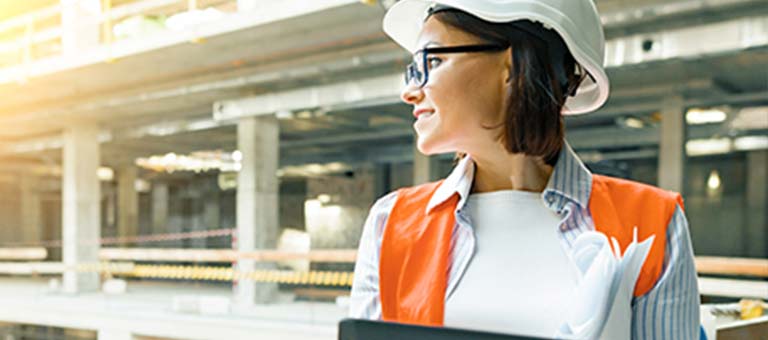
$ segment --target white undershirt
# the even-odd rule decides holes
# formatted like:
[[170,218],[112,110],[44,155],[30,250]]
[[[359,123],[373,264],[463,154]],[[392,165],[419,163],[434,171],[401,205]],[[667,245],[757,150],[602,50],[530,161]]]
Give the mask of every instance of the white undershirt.
[[558,237],[557,227],[561,217],[543,205],[540,193],[511,190],[505,190],[470,195],[467,202],[469,215],[476,239],[475,253],[458,285],[446,303],[444,326],[544,337],[552,337],[561,324],[563,307],[575,285],[573,270]]

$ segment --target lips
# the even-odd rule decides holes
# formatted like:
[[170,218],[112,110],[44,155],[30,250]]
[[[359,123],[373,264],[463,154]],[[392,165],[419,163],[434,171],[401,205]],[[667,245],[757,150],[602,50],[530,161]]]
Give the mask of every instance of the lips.
[[417,109],[419,110],[414,110],[413,113],[414,118],[418,118],[421,114],[429,114],[434,112],[433,110],[425,109]]

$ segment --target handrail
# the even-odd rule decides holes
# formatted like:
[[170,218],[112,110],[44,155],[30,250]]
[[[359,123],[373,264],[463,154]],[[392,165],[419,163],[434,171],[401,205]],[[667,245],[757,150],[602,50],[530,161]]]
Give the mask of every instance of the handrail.
[[[355,262],[357,250],[353,249],[342,249],[314,250],[307,253],[297,253],[273,250],[267,250],[241,253],[231,250],[189,249],[130,248],[102,248],[100,252],[100,258],[106,260],[138,260],[161,261],[194,261],[229,262],[239,259],[251,259],[259,261],[278,261],[302,259],[323,262]],[[768,259],[697,256],[695,259],[698,274],[733,275],[760,277],[768,277]]]
[[768,259],[748,258],[698,256],[697,256],[695,259],[696,269],[699,274],[730,275],[750,276],[768,278]]
[[[266,262],[293,260],[305,260],[321,262],[355,263],[357,253],[357,249],[332,249],[314,250],[307,252],[295,252],[279,250],[263,250],[244,252],[228,249],[195,249],[173,248],[120,248],[104,247],[99,250],[99,259],[103,261],[112,261],[116,260],[131,261],[199,262],[231,262],[241,259],[247,259]],[[727,257],[695,256],[695,265],[698,273],[708,275],[727,275],[748,276],[762,278],[768,278],[768,259]],[[0,259],[7,260],[41,260],[46,258],[48,254],[45,247],[12,247],[10,248],[0,248]]]
[[0,248],[0,260],[41,260],[45,259],[48,255],[46,248],[38,247],[20,247],[16,248]]
[[16,28],[24,28],[30,20],[37,21],[53,17],[61,13],[61,4],[56,4],[45,8],[16,16],[6,20],[0,21],[0,33]]
[[353,249],[340,249],[314,250],[307,252],[295,252],[276,250],[265,250],[244,252],[228,249],[177,249],[145,248],[102,248],[99,252],[99,259],[107,261],[121,260],[126,261],[152,261],[175,262],[217,262],[228,263],[239,260],[246,259],[265,262],[296,260],[306,260],[318,262],[331,262],[354,263],[357,251]]

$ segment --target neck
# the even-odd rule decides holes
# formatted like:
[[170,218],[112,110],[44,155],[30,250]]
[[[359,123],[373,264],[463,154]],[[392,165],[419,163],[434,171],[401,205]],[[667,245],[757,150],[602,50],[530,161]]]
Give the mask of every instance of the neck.
[[471,155],[472,159],[475,163],[475,172],[472,193],[479,193],[503,190],[517,190],[533,192],[541,192],[545,189],[554,168],[546,164],[541,157],[533,157],[521,154],[509,154],[505,152],[501,157],[498,153],[489,157],[482,155]]

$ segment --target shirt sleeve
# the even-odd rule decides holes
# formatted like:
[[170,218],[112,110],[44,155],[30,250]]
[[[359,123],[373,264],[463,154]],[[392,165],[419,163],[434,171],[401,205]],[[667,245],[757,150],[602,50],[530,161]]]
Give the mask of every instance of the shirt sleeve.
[[664,267],[662,275],[652,290],[642,296],[633,299],[632,326],[632,339],[640,340],[651,339],[675,339],[692,340],[699,339],[700,317],[700,305],[697,276],[687,221],[682,209],[678,206],[667,228],[667,239],[664,262]]
[[365,222],[358,250],[350,299],[350,307],[348,316],[352,318],[379,320],[382,314],[379,293],[379,261],[381,242],[387,219],[397,197],[396,192],[392,192],[378,200],[371,209]]

